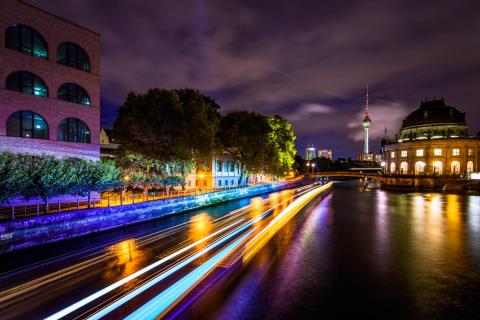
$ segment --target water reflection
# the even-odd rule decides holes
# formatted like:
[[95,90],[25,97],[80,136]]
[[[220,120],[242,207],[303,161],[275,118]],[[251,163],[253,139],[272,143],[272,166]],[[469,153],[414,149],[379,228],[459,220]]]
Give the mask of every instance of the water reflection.
[[[223,287],[218,295],[209,297],[206,304],[200,303],[189,316],[210,314],[215,319],[295,319],[312,318],[319,314],[329,318],[337,318],[363,316],[367,318],[441,318],[446,315],[458,318],[480,318],[479,294],[480,280],[480,197],[455,194],[431,193],[406,193],[359,189],[357,183],[337,183],[331,195],[316,207],[300,215],[266,245],[234,281]],[[345,308],[345,301],[349,302],[349,308]]]
[[112,258],[109,262],[109,268],[105,269],[107,270],[104,275],[104,279],[111,280],[116,280],[124,277],[136,271],[141,264],[145,261],[146,253],[141,250],[137,244],[136,240],[132,239],[128,239],[113,245],[107,249],[107,255]]
[[[207,213],[203,212],[190,218],[191,223],[189,225],[188,236],[192,241],[196,241],[208,236],[211,232],[213,225],[212,221],[212,217]],[[200,250],[204,248],[207,244],[206,242],[202,242],[196,246],[196,249]]]

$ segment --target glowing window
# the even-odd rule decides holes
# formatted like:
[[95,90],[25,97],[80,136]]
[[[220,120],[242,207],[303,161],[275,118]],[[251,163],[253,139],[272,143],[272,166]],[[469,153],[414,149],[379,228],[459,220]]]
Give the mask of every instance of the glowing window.
[[452,151],[452,155],[455,156],[459,156],[460,154],[460,149],[458,148],[453,148]]
[[38,77],[32,73],[24,71],[19,71],[10,74],[7,78],[6,83],[6,88],[10,90],[16,91],[38,96],[48,96],[48,90],[44,82]]
[[470,148],[468,150],[468,156],[473,156],[473,150],[474,149]]
[[424,150],[422,149],[417,149],[416,152],[416,156],[419,157],[423,157],[424,155]]
[[8,27],[5,34],[5,44],[6,48],[12,49],[23,53],[29,55],[40,58],[47,59],[48,57],[48,49],[45,41],[43,37],[37,32],[31,28],[27,26],[15,24]]
[[59,87],[57,94],[57,98],[62,100],[85,105],[90,105],[90,99],[86,91],[81,87],[76,84],[72,83],[66,83]]
[[437,156],[441,156],[442,154],[442,149],[439,148],[435,148],[434,151],[434,155]]
[[401,157],[405,158],[406,156],[407,158],[407,153],[408,155],[407,150],[402,150],[401,153]]
[[82,48],[77,45],[73,43],[68,42],[64,42],[59,45],[57,51],[57,63],[61,64],[78,69],[83,71],[90,72],[91,67],[90,65],[90,61],[87,54]]
[[395,158],[395,152],[393,151],[391,151],[391,155],[390,153],[392,159]]
[[44,118],[42,118],[39,114],[29,111],[17,111],[9,116],[7,120],[6,133],[7,136],[11,136],[27,138],[36,139],[48,139],[48,125]]
[[74,118],[68,118],[62,121],[61,121],[58,127],[57,134],[57,139],[60,141],[65,141],[85,143],[91,143],[90,131],[86,124],[82,121],[78,119]]

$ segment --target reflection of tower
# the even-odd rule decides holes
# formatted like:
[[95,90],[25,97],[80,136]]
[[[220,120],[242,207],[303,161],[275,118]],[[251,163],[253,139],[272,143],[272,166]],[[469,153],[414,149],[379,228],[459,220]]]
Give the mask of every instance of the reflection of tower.
[[365,133],[364,142],[364,153],[367,154],[369,153],[369,127],[371,123],[371,119],[369,118],[368,107],[368,86],[367,84],[366,93],[366,102],[365,107],[364,118],[362,124],[364,128]]

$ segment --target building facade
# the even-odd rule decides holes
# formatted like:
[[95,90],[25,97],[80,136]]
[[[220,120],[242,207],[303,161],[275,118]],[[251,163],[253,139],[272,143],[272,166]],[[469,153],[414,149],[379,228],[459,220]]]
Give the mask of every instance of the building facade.
[[100,35],[92,31],[53,15],[19,0],[2,0],[0,13],[0,151],[39,155],[48,155],[85,158],[94,160],[99,158],[100,154],[99,138],[100,134]]
[[420,108],[408,115],[403,121],[402,127],[396,138],[392,140],[386,138],[382,143],[383,157],[385,166],[384,171],[389,174],[410,175],[436,175],[443,176],[447,175],[466,176],[473,172],[478,172],[480,138],[469,135],[465,115],[453,107],[446,105],[444,99],[436,99],[422,102]]
[[314,146],[310,144],[308,144],[305,150],[305,160],[312,160],[316,158],[316,150]]
[[323,150],[318,150],[318,158],[324,158],[328,159],[333,160],[333,151],[330,149],[321,149]]
[[236,187],[239,185],[240,173],[240,168],[239,163],[232,160],[225,156],[222,158],[214,158],[205,166],[204,170],[200,170],[194,174],[190,174],[186,177],[185,181],[187,189],[206,188],[221,188]]
[[105,128],[101,128],[100,133],[100,155],[102,159],[114,159],[116,150],[120,147],[120,145],[116,140],[113,135],[113,131],[110,129]]

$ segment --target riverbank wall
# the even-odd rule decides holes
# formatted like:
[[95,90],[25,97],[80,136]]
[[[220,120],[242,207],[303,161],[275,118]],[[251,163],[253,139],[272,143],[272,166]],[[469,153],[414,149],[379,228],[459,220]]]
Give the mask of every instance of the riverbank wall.
[[304,182],[296,182],[294,183],[277,183],[222,191],[186,197],[166,199],[114,207],[98,208],[54,214],[18,220],[9,221],[0,223],[0,254],[56,242],[105,231],[193,210],[230,201],[294,187],[304,184]]
[[381,178],[381,189],[392,190],[428,191],[480,191],[480,181],[476,180],[468,180],[455,177],[427,176],[385,176]]

